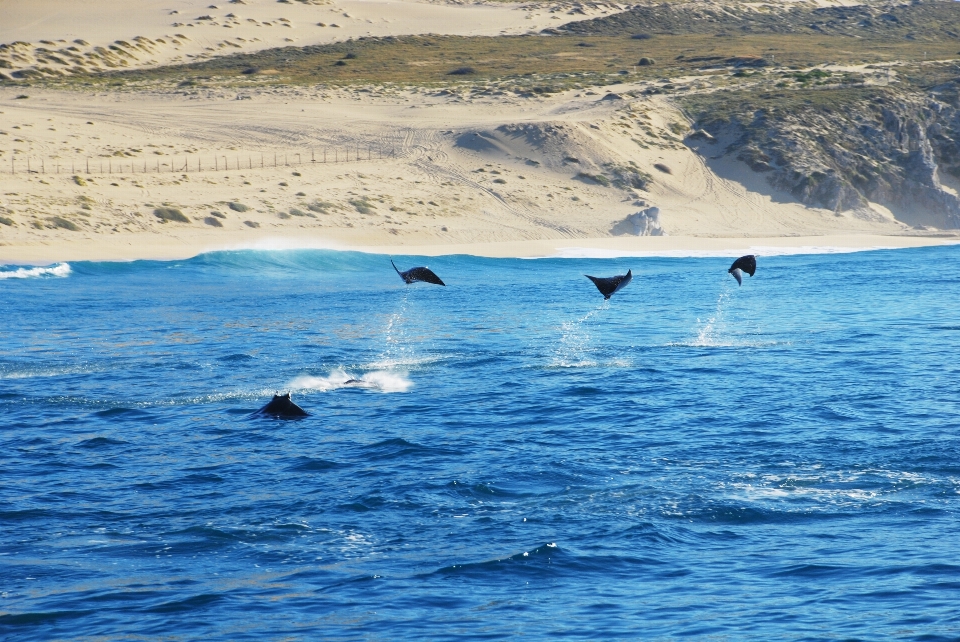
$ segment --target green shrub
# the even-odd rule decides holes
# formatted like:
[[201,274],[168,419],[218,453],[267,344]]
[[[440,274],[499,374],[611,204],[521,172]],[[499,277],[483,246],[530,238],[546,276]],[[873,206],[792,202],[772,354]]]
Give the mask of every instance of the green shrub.
[[321,213],[327,213],[327,210],[331,208],[333,204],[318,201],[307,205],[306,208],[312,212]]
[[637,189],[646,189],[652,179],[650,175],[640,170],[632,162],[627,165],[609,163],[605,165],[608,171],[612,176],[612,184],[616,187],[622,189],[636,188]]
[[189,223],[190,219],[183,214],[180,210],[175,208],[164,207],[154,209],[154,216],[164,222],[171,221],[185,223]]
[[375,207],[365,199],[353,199],[349,201],[359,213],[366,215],[373,214],[375,211]]
[[610,182],[608,178],[602,174],[598,174],[594,175],[587,173],[581,172],[577,174],[576,178],[589,181],[606,187],[610,187]]
[[251,209],[247,206],[238,202],[232,202],[228,204],[229,209],[239,212],[245,212]]
[[79,231],[80,229],[77,225],[70,221],[61,217],[53,217],[49,219],[52,224],[57,228],[66,229],[72,231]]

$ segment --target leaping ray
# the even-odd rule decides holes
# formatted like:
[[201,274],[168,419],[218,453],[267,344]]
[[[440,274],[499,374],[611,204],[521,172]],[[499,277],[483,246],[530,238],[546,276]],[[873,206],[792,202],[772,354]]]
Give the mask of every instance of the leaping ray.
[[756,268],[756,259],[755,255],[745,255],[735,260],[728,271],[738,282],[739,285],[742,285],[742,272],[746,272],[751,277],[755,274]]
[[610,299],[612,295],[620,290],[632,281],[632,270],[628,270],[626,274],[612,277],[602,278],[588,275],[584,275],[594,283],[598,289],[604,296],[605,299]]
[[398,269],[391,259],[391,263],[398,274],[404,281],[407,284],[413,283],[419,281],[445,286],[445,283],[432,271],[426,267],[415,267],[402,272]]

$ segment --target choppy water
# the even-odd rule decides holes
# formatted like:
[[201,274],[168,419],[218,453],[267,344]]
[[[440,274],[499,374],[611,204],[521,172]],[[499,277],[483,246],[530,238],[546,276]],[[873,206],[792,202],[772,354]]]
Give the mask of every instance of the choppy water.
[[[354,639],[548,637],[600,639],[959,639],[960,620],[960,247],[760,258],[758,274],[738,289],[724,257],[507,260],[449,257],[426,261],[450,286],[402,285],[384,256],[319,251],[218,253],[176,262],[78,263],[50,268],[2,268],[0,283],[0,639]],[[276,391],[289,389],[312,417],[287,422],[248,417]],[[583,273],[608,276],[633,268],[634,282],[606,304]]]

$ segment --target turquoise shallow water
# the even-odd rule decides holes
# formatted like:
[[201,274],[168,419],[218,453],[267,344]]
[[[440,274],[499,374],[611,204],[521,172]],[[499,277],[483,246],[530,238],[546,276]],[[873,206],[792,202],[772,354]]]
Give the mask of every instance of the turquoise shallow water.
[[[426,260],[449,286],[403,285],[384,256],[321,251],[216,253],[175,262],[79,263],[51,268],[0,267],[0,639],[382,639],[544,637],[583,639],[960,639],[960,247],[760,257],[758,273],[739,288],[726,271],[730,258],[646,258],[505,260],[454,256]],[[288,390],[312,416],[299,422],[249,417],[277,390]],[[633,268],[633,282],[606,304],[583,273],[609,276]],[[425,260],[394,257],[403,268]]]

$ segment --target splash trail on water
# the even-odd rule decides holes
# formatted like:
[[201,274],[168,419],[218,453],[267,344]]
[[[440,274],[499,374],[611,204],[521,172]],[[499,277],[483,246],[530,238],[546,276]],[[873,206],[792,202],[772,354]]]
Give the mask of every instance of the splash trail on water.
[[592,336],[589,330],[588,322],[602,312],[610,307],[610,300],[605,300],[595,308],[576,320],[564,322],[560,325],[560,337],[551,366],[564,368],[573,367],[585,367],[598,365],[596,360],[591,358]]

